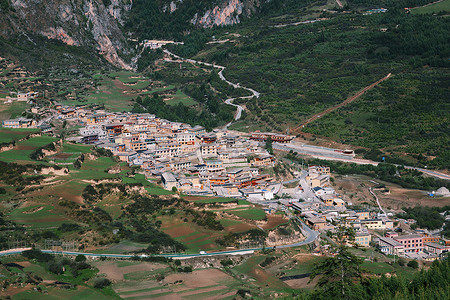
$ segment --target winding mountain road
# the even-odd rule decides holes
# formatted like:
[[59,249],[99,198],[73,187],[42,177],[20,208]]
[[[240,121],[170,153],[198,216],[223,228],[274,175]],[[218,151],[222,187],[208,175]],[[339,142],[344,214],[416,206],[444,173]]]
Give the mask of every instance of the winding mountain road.
[[[248,96],[239,97],[226,99],[223,103],[236,107],[237,110],[234,119],[236,121],[240,119],[242,115],[242,111],[245,109],[240,105],[235,104],[232,102],[236,99],[250,99],[255,97],[259,99],[260,93],[253,89],[242,86],[238,83],[234,83],[226,79],[222,72],[227,68],[220,65],[208,63],[190,59],[183,58],[173,53],[166,49],[164,49],[163,52],[179,60],[189,62],[189,63],[203,65],[219,69],[221,70],[218,73],[220,79],[224,81],[229,85],[235,88],[240,88],[248,91],[252,93],[252,95]],[[167,62],[177,62],[177,61],[166,59]],[[226,128],[231,125],[232,121],[226,125]]]

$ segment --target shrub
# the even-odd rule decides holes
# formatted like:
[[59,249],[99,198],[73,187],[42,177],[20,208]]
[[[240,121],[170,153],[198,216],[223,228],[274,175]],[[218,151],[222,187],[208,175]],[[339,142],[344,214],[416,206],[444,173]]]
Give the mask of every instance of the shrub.
[[191,273],[193,269],[192,268],[191,266],[185,266],[183,270],[183,272],[190,273]]
[[225,267],[228,266],[233,265],[233,261],[230,259],[226,260],[221,260],[221,264]]
[[412,268],[414,269],[418,269],[419,265],[417,261],[416,260],[412,260],[408,262],[407,266]]
[[111,281],[109,279],[105,278],[99,278],[95,280],[94,284],[94,288],[101,289],[102,289],[110,285],[111,285]]
[[78,262],[84,262],[86,261],[86,257],[84,255],[80,254],[76,256],[75,261]]

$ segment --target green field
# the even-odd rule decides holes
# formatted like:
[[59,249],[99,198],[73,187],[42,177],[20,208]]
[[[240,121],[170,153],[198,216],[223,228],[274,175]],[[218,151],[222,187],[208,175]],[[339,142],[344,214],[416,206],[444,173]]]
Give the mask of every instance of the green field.
[[16,209],[10,214],[10,219],[20,224],[29,225],[33,226],[37,228],[53,227],[57,227],[63,223],[72,222],[68,219],[67,219],[61,211],[56,210],[54,206],[48,205],[37,205]]
[[3,120],[15,118],[20,116],[29,105],[25,102],[17,102],[17,101],[10,104],[3,104],[3,102],[0,103],[0,121],[4,121]]
[[204,199],[194,200],[193,201],[193,202],[198,203],[221,203],[236,202],[236,199],[232,198],[220,197],[204,197]]
[[31,133],[35,133],[39,132],[39,129],[16,129],[4,128],[0,128],[0,143],[4,143],[18,140],[25,137],[26,136]]
[[34,150],[40,147],[51,143],[57,141],[57,139],[49,136],[43,136],[33,137],[33,138],[17,143],[14,149],[3,152],[0,153],[0,160],[7,162],[30,163],[35,163],[37,162],[32,160],[29,156]]
[[224,227],[227,227],[235,225],[242,224],[243,222],[235,220],[229,219],[221,219],[220,222]]
[[227,210],[227,213],[233,214],[239,217],[244,219],[255,220],[262,220],[266,218],[266,214],[263,209],[255,208],[247,208],[249,209],[235,210]]
[[422,7],[418,7],[411,10],[412,15],[413,14],[430,14],[444,12],[449,15],[450,11],[450,0],[442,0],[438,2],[428,5]]
[[193,99],[185,94],[180,90],[177,90],[177,91],[173,97],[172,99],[166,101],[167,104],[172,105],[176,105],[180,103],[181,103],[186,106],[193,106],[198,104],[198,102]]

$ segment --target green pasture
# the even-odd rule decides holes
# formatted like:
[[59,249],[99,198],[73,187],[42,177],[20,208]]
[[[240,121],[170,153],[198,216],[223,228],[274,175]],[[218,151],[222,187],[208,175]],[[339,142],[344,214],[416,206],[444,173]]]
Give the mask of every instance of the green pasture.
[[10,104],[8,104],[0,103],[0,121],[4,121],[3,120],[15,118],[21,116],[22,114],[29,105],[25,102],[17,102],[17,101]]
[[198,102],[193,99],[182,92],[181,90],[177,90],[175,94],[172,96],[173,98],[169,100],[166,101],[167,104],[172,105],[176,105],[180,103],[186,106],[193,106],[198,104]]
[[14,149],[0,153],[0,160],[7,162],[18,162],[37,163],[32,160],[29,156],[34,150],[40,147],[51,143],[57,141],[57,139],[49,136],[43,135],[45,136],[40,136],[31,138],[27,140],[17,143]]
[[64,142],[63,146],[60,152],[63,153],[76,153],[74,154],[89,153],[91,150],[92,146],[88,145],[77,144],[66,142]]
[[204,197],[204,199],[194,200],[193,201],[193,202],[198,203],[223,203],[234,202],[237,200],[233,198],[220,197],[216,198],[212,197]]
[[450,12],[450,0],[444,0],[437,2],[433,3],[433,4],[415,8],[411,10],[412,15],[413,14],[430,14],[444,12],[448,15]]
[[225,227],[230,227],[230,226],[242,224],[242,222],[240,221],[229,219],[220,219],[220,223]]
[[47,227],[57,227],[63,223],[71,222],[64,215],[63,213],[56,210],[54,206],[48,205],[35,205],[32,206],[20,208],[13,210],[10,214],[10,219],[15,222],[21,224],[30,225],[34,227],[42,228]]
[[170,195],[175,194],[171,191],[169,191],[159,187],[155,186],[156,187],[147,187],[145,188],[150,195]]
[[29,134],[39,132],[39,129],[34,129],[28,128],[20,129],[4,128],[0,128],[0,143],[4,143],[14,141],[20,140]]
[[150,94],[163,92],[171,90],[175,88],[175,86],[173,85],[168,85],[167,87],[163,87],[157,88],[152,89],[152,90],[141,93],[141,95],[145,95]]
[[129,177],[123,176],[121,181],[125,184],[141,183],[145,188],[150,195],[168,195],[175,194],[171,191],[169,191],[164,189],[158,185],[155,184],[148,181],[143,174],[135,174],[134,177]]
[[255,208],[247,208],[249,209],[235,210],[227,210],[227,213],[233,214],[239,217],[244,219],[255,220],[262,220],[266,218],[266,214],[263,209]]

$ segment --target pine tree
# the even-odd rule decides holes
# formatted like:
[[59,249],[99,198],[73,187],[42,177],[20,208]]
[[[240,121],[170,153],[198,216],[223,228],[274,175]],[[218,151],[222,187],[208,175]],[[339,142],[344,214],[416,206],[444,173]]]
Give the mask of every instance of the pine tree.
[[330,299],[360,299],[360,293],[356,287],[355,282],[361,281],[361,271],[360,266],[363,260],[351,253],[348,244],[354,243],[355,235],[353,228],[338,226],[334,231],[327,234],[336,241],[336,245],[331,248],[336,255],[329,257],[315,266],[310,276],[310,281],[320,275],[317,286],[319,288],[315,294],[318,298],[331,297]]

